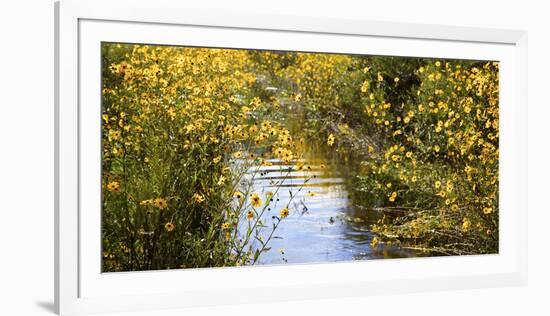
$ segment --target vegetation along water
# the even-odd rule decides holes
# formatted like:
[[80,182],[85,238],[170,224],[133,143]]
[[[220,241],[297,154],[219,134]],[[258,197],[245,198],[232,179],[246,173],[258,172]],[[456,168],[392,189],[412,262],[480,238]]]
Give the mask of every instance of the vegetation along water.
[[499,62],[376,56],[161,46],[130,44],[102,43],[102,268],[104,272],[319,262],[425,256],[483,254],[498,253],[498,216]]

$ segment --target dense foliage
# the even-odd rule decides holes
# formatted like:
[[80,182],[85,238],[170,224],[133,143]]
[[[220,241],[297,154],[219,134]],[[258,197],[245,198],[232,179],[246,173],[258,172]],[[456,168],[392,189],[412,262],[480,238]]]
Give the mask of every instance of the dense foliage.
[[385,215],[379,223],[370,228],[378,235],[372,243],[375,248],[381,242],[420,250],[429,254],[469,254],[494,253],[498,251],[498,99],[499,95],[498,62],[486,62],[390,57],[355,57],[303,54],[295,64],[282,71],[280,77],[291,78],[297,85],[314,131],[325,130],[325,138],[332,134],[337,146],[361,159],[355,186],[357,204]]
[[[179,48],[152,46],[103,44],[103,157],[103,271],[117,271],[238,265],[255,263],[262,252],[269,250],[267,242],[260,239],[259,230],[266,227],[275,230],[280,221],[288,215],[288,209],[282,206],[269,227],[258,219],[265,210],[277,205],[271,200],[280,183],[275,183],[275,192],[252,193],[249,178],[255,176],[254,164],[270,164],[264,157],[270,155],[289,161],[299,155],[300,143],[294,141],[288,130],[271,119],[276,102],[259,97],[255,87],[257,79],[249,53],[242,51]],[[249,226],[243,231],[237,229],[242,221]]]
[[[317,140],[331,146],[345,158],[354,157],[357,173],[350,187],[357,207],[384,213],[383,218],[370,228],[377,234],[371,245],[376,248],[388,244],[418,249],[427,254],[473,254],[498,252],[498,63],[394,57],[380,57],[115,44],[102,44],[103,107],[102,114],[103,226],[102,236],[104,271],[118,271],[255,264],[262,253],[271,249],[258,232],[265,228],[273,233],[289,214],[289,205],[277,205],[273,198],[284,179],[274,185],[274,192],[253,192],[249,179],[255,176],[255,166],[269,164],[272,157],[303,169],[302,152],[308,142]],[[299,109],[303,126],[297,132],[284,125],[288,108]],[[261,214],[276,207],[272,224],[260,221]]]

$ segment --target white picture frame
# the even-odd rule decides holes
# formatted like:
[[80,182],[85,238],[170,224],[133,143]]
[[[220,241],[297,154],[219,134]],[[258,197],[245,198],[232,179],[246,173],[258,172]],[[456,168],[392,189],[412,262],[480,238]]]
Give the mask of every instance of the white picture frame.
[[[59,315],[200,306],[237,303],[337,297],[386,293],[397,293],[525,284],[527,279],[527,185],[527,147],[526,107],[527,35],[525,31],[469,28],[446,26],[266,15],[256,16],[233,12],[191,10],[181,1],[126,0],[112,1],[86,1],[63,0],[55,4],[56,20],[55,135],[56,139],[55,226],[55,307]],[[279,266],[202,269],[102,274],[100,270],[98,197],[99,143],[99,45],[102,41],[245,48],[276,49],[348,53],[501,60],[500,181],[500,247],[498,255],[423,258]]]

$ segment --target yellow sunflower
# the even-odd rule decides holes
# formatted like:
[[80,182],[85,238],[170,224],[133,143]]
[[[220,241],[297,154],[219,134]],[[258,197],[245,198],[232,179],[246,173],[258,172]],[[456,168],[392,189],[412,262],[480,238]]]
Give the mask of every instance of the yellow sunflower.
[[169,222],[165,224],[165,228],[167,232],[171,232],[175,229],[175,225],[173,223]]
[[246,216],[248,220],[252,220],[253,219],[255,215],[253,211],[251,210],[249,210],[246,215]]
[[288,217],[289,213],[289,211],[287,207],[286,207],[280,210],[280,216],[281,218],[285,218]]
[[154,201],[155,206],[159,208],[159,209],[163,209],[167,208],[167,201],[163,198],[156,198]]
[[251,204],[254,208],[258,208],[262,205],[262,201],[260,197],[257,193],[252,193],[251,196]]
[[112,192],[114,192],[116,193],[120,191],[120,186],[119,182],[114,181],[107,183],[107,189]]

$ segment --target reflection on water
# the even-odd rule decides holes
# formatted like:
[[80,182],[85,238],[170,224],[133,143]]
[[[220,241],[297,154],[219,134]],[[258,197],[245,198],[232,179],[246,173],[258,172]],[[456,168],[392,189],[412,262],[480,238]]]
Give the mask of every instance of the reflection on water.
[[[286,165],[278,160],[270,160],[272,166],[258,166],[254,176],[250,173],[248,180],[252,181],[253,187],[252,191],[260,193],[263,197],[267,191],[275,192],[281,186],[275,195],[268,211],[263,214],[262,222],[271,227],[272,216],[278,216],[280,209],[288,205],[291,214],[281,222],[275,234],[276,238],[269,242],[270,251],[262,254],[258,263],[262,264],[326,262],[361,259],[367,259],[410,256],[411,254],[396,248],[373,250],[370,244],[373,236],[367,226],[377,221],[379,214],[362,211],[354,207],[346,188],[346,181],[355,175],[338,159],[327,160],[327,154],[322,154],[317,150],[309,153],[304,157],[304,167],[300,170],[294,165]],[[269,226],[261,232],[265,239],[271,231]],[[247,227],[241,226],[240,230],[245,231]]]

